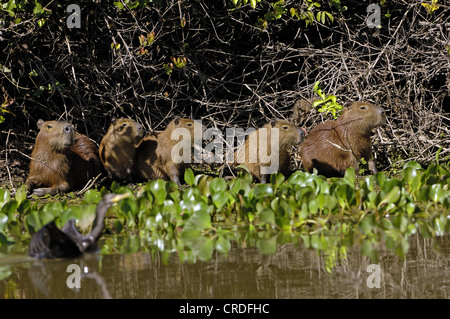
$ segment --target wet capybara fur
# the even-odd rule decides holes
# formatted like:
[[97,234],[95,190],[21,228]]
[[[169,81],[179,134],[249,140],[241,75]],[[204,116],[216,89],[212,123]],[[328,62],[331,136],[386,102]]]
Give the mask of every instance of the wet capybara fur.
[[367,102],[354,102],[349,108],[345,109],[339,118],[334,121],[327,121],[316,126],[309,134],[300,147],[300,155],[302,160],[302,164],[306,171],[313,172],[313,168],[317,169],[318,173],[327,177],[340,177],[344,176],[346,169],[350,167],[354,168],[357,174],[359,173],[359,163],[362,157],[367,161],[370,170],[375,174],[377,171],[375,162],[372,155],[372,144],[371,137],[373,129],[386,124],[386,114],[383,108]]
[[113,119],[111,124],[107,132],[104,136],[100,144],[99,152],[101,161],[110,178],[120,181],[132,182],[135,163],[135,154],[137,145],[142,137],[144,132],[142,126],[138,123],[131,119],[125,118],[118,119]]
[[31,155],[30,170],[26,183],[29,192],[39,196],[47,194],[53,195],[83,188],[88,181],[102,172],[102,166],[98,156],[98,148],[89,138],[82,134],[75,132],[74,127],[69,122],[63,121],[44,121],[40,119],[37,123],[39,129],[34,148]]
[[[194,120],[183,118],[174,118],[168,125],[164,131],[148,135],[141,140],[137,149],[136,154],[137,165],[136,166],[136,175],[138,180],[153,180],[157,179],[170,180],[180,185],[180,176],[190,164],[191,158],[189,155],[184,161],[179,157],[183,157],[183,149],[173,148],[178,144],[183,142],[187,148],[191,149],[194,144],[194,129],[195,125]],[[186,140],[184,137],[180,137],[183,131],[190,134],[190,140]],[[203,130],[200,126],[198,129]],[[181,129],[177,131],[174,130]]]
[[[245,142],[235,153],[235,161],[234,166],[239,165],[246,165],[252,176],[257,178],[262,183],[267,183],[267,177],[272,173],[281,172],[286,176],[289,172],[291,148],[301,143],[304,139],[306,134],[306,130],[297,126],[290,122],[277,119],[271,121],[258,129],[249,134]],[[278,160],[278,164],[272,162],[272,152],[273,148],[271,143],[272,129],[278,129],[278,154],[274,154]],[[267,135],[261,135],[264,129]]]

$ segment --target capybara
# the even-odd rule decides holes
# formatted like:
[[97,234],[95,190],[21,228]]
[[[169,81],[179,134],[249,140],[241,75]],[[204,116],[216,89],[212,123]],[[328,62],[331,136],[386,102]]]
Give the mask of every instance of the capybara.
[[[304,139],[306,134],[306,130],[297,126],[290,122],[283,120],[276,119],[271,121],[263,126],[249,134],[245,142],[235,153],[235,161],[234,165],[246,165],[253,177],[255,177],[262,183],[266,183],[268,177],[271,173],[280,172],[286,175],[289,171],[290,161],[290,154],[293,146],[300,144]],[[271,143],[273,129],[278,129],[278,150],[276,150],[276,146]]]
[[33,191],[33,194],[40,196],[47,194],[55,195],[57,192],[62,193],[82,188],[89,180],[102,172],[101,163],[98,157],[98,148],[89,138],[84,135],[75,132],[74,127],[69,122],[63,121],[44,121],[40,119],[37,123],[39,129],[34,148],[31,155],[30,170],[26,183],[29,192]]
[[106,171],[111,178],[121,181],[132,182],[133,180],[133,172],[135,164],[135,154],[137,145],[144,134],[143,127],[132,119],[124,118],[117,119],[113,118],[112,122],[107,132],[101,141],[99,150],[100,158]]
[[358,164],[362,157],[367,161],[370,170],[375,174],[377,171],[375,162],[372,156],[372,144],[371,140],[372,130],[386,123],[386,114],[383,108],[367,102],[354,102],[349,108],[345,109],[339,118],[334,121],[327,121],[316,126],[300,146],[300,156],[305,170],[312,172],[315,167],[319,174],[329,177],[340,177],[344,176],[346,169],[353,166],[358,175],[359,171]]
[[[191,160],[191,152],[187,153],[182,153],[187,149],[191,150],[194,145],[194,134],[195,121],[190,119],[177,117],[169,123],[165,130],[161,132],[148,135],[141,140],[137,149],[136,158],[137,159],[136,172],[137,178],[141,180],[153,180],[157,179],[170,180],[180,185],[180,175],[188,167]],[[203,129],[200,124],[198,128],[200,135]],[[185,135],[189,132],[189,136]]]

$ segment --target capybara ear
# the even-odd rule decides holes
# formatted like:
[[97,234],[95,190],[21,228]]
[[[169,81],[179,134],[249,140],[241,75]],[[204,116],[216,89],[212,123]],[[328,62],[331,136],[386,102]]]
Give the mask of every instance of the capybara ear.
[[352,107],[353,107],[355,102],[348,102],[345,106],[344,110],[345,109],[349,110],[352,109]]
[[180,117],[176,116],[178,117],[173,118],[175,119],[173,120],[175,125],[178,126],[180,122]]
[[37,121],[37,126],[39,130],[41,129],[44,124],[44,120],[40,119]]
[[111,123],[114,124],[117,122],[118,118],[117,119],[114,115],[111,120]]
[[269,122],[271,126],[273,128],[276,126],[277,122],[277,120],[276,119],[273,119]]

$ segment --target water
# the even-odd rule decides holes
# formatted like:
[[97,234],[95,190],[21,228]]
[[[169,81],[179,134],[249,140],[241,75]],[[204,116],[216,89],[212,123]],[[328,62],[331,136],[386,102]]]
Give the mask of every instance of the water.
[[[314,251],[293,243],[278,245],[276,253],[271,255],[264,255],[255,247],[239,247],[234,243],[229,253],[225,255],[214,252],[210,261],[198,261],[194,263],[181,262],[177,253],[165,254],[158,251],[138,251],[124,254],[90,255],[82,258],[69,260],[32,260],[24,254],[10,253],[2,255],[0,259],[0,298],[201,298],[235,299],[248,298],[279,298],[283,299],[302,298],[450,298],[450,236],[439,237],[436,241],[441,253],[436,252],[432,247],[432,241],[416,235],[411,237],[410,250],[403,262],[389,251],[381,249],[379,265],[380,287],[369,288],[376,283],[367,268],[371,263],[368,257],[361,256],[357,247],[350,249],[347,254],[347,259],[338,263],[331,274],[325,271],[325,258]],[[67,267],[72,264],[80,270],[80,288],[68,288],[67,279],[76,272],[71,271],[67,272]]]

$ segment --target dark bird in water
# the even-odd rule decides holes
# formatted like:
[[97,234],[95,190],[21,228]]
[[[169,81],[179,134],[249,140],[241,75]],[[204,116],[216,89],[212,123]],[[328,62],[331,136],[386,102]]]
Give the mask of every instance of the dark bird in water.
[[75,225],[75,219],[70,219],[60,231],[53,220],[44,226],[32,236],[28,252],[31,257],[38,258],[74,258],[80,256],[86,252],[91,252],[95,251],[97,247],[96,243],[100,236],[105,226],[104,221],[107,210],[113,205],[119,201],[130,196],[129,194],[106,194],[98,204],[96,211],[96,216],[94,222],[94,226],[91,232],[86,236],[80,234]]

